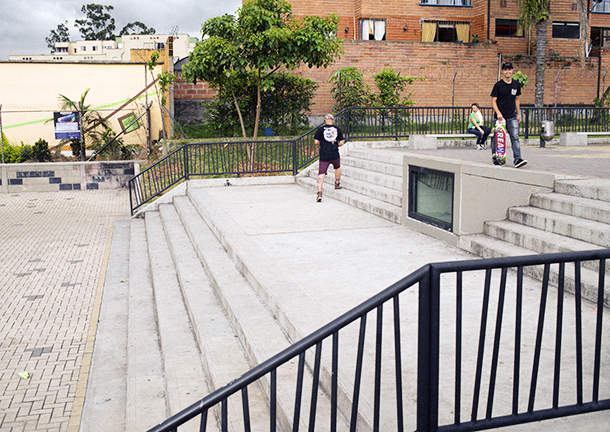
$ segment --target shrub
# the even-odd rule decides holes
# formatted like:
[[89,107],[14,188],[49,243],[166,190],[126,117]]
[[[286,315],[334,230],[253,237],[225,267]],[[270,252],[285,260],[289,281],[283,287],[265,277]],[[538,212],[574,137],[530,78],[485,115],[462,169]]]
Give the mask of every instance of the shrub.
[[36,160],[40,162],[46,162],[51,160],[51,153],[47,141],[41,138],[34,145],[32,149],[33,155]]

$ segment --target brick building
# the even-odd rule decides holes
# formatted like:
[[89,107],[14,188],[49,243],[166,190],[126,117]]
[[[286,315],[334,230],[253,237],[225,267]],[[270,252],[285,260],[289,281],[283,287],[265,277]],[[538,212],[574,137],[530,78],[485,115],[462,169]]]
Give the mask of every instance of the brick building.
[[[394,0],[290,0],[295,17],[336,13],[340,18],[338,36],[344,40],[345,53],[333,66],[326,69],[302,68],[296,72],[320,83],[311,115],[318,116],[333,109],[328,78],[339,68],[355,65],[364,75],[366,81],[372,83],[372,74],[380,71],[385,67],[392,67],[403,74],[425,78],[412,84],[412,98],[418,106],[466,106],[475,100],[486,106],[490,105],[489,94],[494,82],[499,79],[499,69],[501,62],[508,59],[513,62],[516,71],[521,71],[529,76],[529,84],[524,90],[522,104],[529,105],[534,103],[535,64],[535,30],[529,36],[519,27],[517,0],[413,0],[409,2]],[[590,3],[589,57],[582,68],[578,58],[580,39],[580,21],[575,0],[555,0],[551,3],[547,29],[547,66],[545,78],[545,105],[590,105],[610,84],[610,56],[608,51],[610,36],[610,0]],[[176,85],[175,97],[201,101],[215,96],[203,85],[193,86],[180,80]],[[530,52],[527,45],[533,45]]]

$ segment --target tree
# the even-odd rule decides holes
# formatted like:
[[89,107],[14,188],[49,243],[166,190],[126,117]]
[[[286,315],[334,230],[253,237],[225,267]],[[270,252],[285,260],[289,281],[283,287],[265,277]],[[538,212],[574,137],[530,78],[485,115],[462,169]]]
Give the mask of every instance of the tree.
[[580,39],[579,54],[581,66],[583,69],[585,66],[585,60],[588,55],[587,48],[589,37],[589,4],[588,0],[577,0],[577,6],[579,14],[580,26]]
[[[338,59],[342,51],[342,42],[337,37],[338,15],[332,14],[326,18],[315,16],[308,16],[300,20],[293,18],[290,4],[284,0],[246,0],[235,17],[229,14],[209,20],[202,26],[202,39],[189,57],[189,63],[185,68],[184,77],[191,81],[204,80],[215,85],[235,90],[233,72],[242,75],[249,71],[257,92],[257,102],[253,138],[257,139],[261,108],[261,93],[275,90],[269,77],[281,68],[292,70],[304,64],[310,67],[327,67]],[[233,91],[235,107],[240,106]],[[242,120],[242,134],[246,135]]]
[[109,12],[115,8],[110,5],[88,4],[82,6],[81,11],[86,15],[86,19],[79,20],[75,20],[75,26],[79,31],[82,37],[86,40],[114,40],[115,21]]
[[98,112],[92,109],[90,105],[86,105],[85,102],[86,97],[90,89],[86,89],[81,95],[79,100],[77,101],[72,100],[66,96],[60,94],[59,99],[61,103],[61,110],[79,112],[81,120],[81,139],[79,143],[73,141],[71,145],[73,149],[74,156],[76,156],[75,147],[77,147],[81,160],[84,160],[86,148],[86,137],[94,139],[101,134],[97,130],[98,127],[109,128],[106,122]]
[[424,79],[411,76],[404,77],[400,76],[400,73],[396,73],[393,68],[384,68],[381,72],[373,75],[377,87],[379,92],[374,98],[375,105],[384,107],[405,106],[409,106],[414,105],[414,101],[409,98],[413,92],[409,92],[404,99],[401,99],[401,93],[407,89],[407,86],[413,84],[414,81]]
[[535,95],[535,107],[542,107],[544,104],[544,78],[546,62],[547,19],[549,15],[549,0],[518,0],[519,10],[519,19],[524,29],[528,34],[535,26],[536,32],[536,72]]
[[47,45],[51,50],[53,54],[55,51],[55,43],[60,42],[69,42],[70,38],[68,27],[67,26],[68,22],[66,19],[65,23],[60,23],[55,30],[51,30],[50,35],[45,38]]
[[144,24],[138,21],[132,22],[134,23],[129,23],[123,27],[118,36],[129,35],[144,35],[155,34],[156,30],[152,27],[148,27]]
[[358,71],[356,67],[346,67],[340,69],[332,75],[328,82],[332,83],[331,94],[335,102],[333,109],[336,113],[348,107],[355,107],[366,106],[370,91],[365,85],[363,81],[363,74]]

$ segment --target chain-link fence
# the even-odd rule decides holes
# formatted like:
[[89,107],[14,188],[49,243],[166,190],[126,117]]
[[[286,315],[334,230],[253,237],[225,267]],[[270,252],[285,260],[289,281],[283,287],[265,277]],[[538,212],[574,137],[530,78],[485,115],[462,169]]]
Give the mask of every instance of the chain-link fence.
[[[146,149],[148,141],[148,119],[143,106],[136,105],[119,109],[97,109],[84,114],[85,120],[89,115],[89,120],[82,121],[82,129],[84,133],[86,149],[88,155],[101,148],[116,135],[119,135],[115,141],[117,147],[128,149],[130,154],[134,156],[139,155],[141,149]],[[51,151],[56,152],[60,151],[67,156],[72,156],[72,141],[68,139],[57,139],[54,118],[54,113],[61,110],[8,110],[0,108],[0,124],[4,138],[3,145],[12,147],[33,146],[40,138],[47,142]],[[109,130],[104,126],[91,122],[94,116],[102,120]]]

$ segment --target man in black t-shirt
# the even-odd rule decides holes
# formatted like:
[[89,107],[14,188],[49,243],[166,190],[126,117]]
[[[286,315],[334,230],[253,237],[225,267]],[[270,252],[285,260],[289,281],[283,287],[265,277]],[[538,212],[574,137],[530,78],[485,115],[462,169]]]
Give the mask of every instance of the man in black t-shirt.
[[325,124],[319,127],[314,136],[314,142],[320,146],[319,159],[319,172],[317,180],[317,202],[322,202],[322,191],[323,181],[328,169],[329,165],[333,165],[335,172],[335,189],[341,189],[340,180],[341,173],[339,147],[345,143],[344,137],[341,129],[333,125],[334,119],[332,114],[325,115]]
[[[507,131],[511,139],[511,144],[513,155],[514,166],[518,168],[527,164],[526,160],[522,159],[521,154],[519,138],[519,124],[521,121],[520,102],[521,88],[520,83],[512,78],[513,68],[512,63],[506,62],[502,64],[502,79],[495,84],[491,92],[492,106],[495,112],[495,117],[500,121],[505,120]],[[495,155],[496,150],[495,133],[494,135],[491,146],[492,154]],[[493,155],[492,162],[496,165],[500,165]]]

